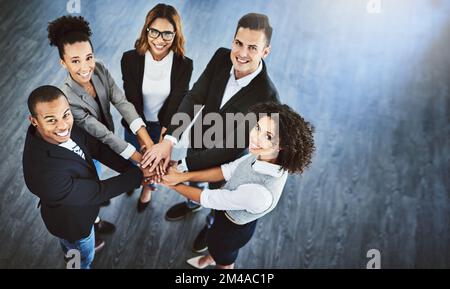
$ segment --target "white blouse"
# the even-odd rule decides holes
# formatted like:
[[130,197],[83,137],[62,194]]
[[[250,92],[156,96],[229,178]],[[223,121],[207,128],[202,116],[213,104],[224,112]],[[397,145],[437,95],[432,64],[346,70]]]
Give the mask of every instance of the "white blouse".
[[[271,192],[265,187],[259,184],[250,183],[241,185],[234,190],[218,189],[205,189],[201,192],[200,199],[200,204],[204,207],[219,210],[245,210],[254,214],[262,213],[270,207],[273,201]],[[282,178],[282,183],[284,187],[288,174],[285,170],[280,170],[280,166],[278,165],[263,161],[256,160],[252,167],[253,170],[259,173],[279,178]],[[229,180],[240,163],[245,159],[252,155],[248,154],[232,162],[221,165],[221,170],[226,182]]]
[[159,61],[154,60],[150,52],[148,50],[145,55],[145,63],[142,89],[143,97],[144,113],[146,120],[154,122],[158,121],[158,114],[165,101],[169,95],[171,87],[170,83],[171,77],[171,72],[173,61],[173,51],[170,51],[166,57]]

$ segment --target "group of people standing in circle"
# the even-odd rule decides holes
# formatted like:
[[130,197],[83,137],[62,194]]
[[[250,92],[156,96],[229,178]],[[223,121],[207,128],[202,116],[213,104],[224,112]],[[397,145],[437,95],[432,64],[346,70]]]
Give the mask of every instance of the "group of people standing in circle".
[[[90,268],[96,252],[105,246],[105,242],[98,236],[116,231],[115,225],[98,217],[100,206],[108,205],[109,199],[126,192],[131,195],[135,189],[142,186],[136,209],[140,212],[146,210],[157,187],[163,185],[186,197],[186,201],[172,206],[165,214],[166,221],[176,221],[203,208],[211,209],[202,228],[194,241],[193,251],[199,253],[208,250],[208,254],[192,258],[186,261],[197,269],[214,265],[218,268],[233,268],[240,249],[249,242],[254,233],[257,220],[274,209],[280,198],[289,173],[302,173],[310,164],[314,150],[313,127],[289,106],[280,103],[277,89],[269,77],[264,59],[270,54],[271,46],[272,28],[266,15],[255,13],[246,14],[239,20],[230,49],[218,48],[197,81],[189,89],[194,61],[186,56],[185,43],[180,15],[172,5],[158,4],[149,11],[133,49],[122,54],[121,65],[123,89],[119,88],[104,63],[96,60],[88,22],[81,16],[62,16],[48,24],[48,37],[51,45],[58,49],[61,65],[68,71],[67,76],[59,88],[47,85],[36,88],[27,99],[31,124],[27,132],[23,157],[24,177],[29,190],[40,199],[41,215],[49,232],[59,238],[63,253],[75,248],[81,255],[81,268]],[[174,132],[179,126],[171,120],[176,113],[185,113],[194,119],[194,105],[203,105],[203,114],[216,113],[224,117],[228,113],[254,113],[260,116],[255,124],[243,133],[247,147],[189,147],[185,158],[176,161],[171,158],[173,148],[180,140]],[[119,112],[125,132],[123,137],[116,134],[110,108],[112,104]],[[118,176],[105,180],[99,180],[100,162],[118,172]],[[239,135],[224,133],[221,143]],[[202,123],[204,133],[212,124]],[[191,144],[196,134],[191,134]]]

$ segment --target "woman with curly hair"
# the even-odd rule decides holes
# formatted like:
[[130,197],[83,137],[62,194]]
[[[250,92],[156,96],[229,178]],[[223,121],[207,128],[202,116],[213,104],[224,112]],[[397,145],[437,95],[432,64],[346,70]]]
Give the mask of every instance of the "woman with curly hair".
[[142,155],[135,147],[118,136],[114,134],[114,125],[109,106],[113,104],[128,124],[132,132],[137,135],[141,146],[151,147],[153,143],[147,131],[146,126],[134,107],[126,98],[124,94],[117,85],[105,65],[95,59],[93,48],[90,38],[92,33],[88,23],[82,16],[63,16],[49,23],[48,28],[48,37],[51,45],[58,48],[61,65],[69,72],[61,88],[69,100],[70,105],[76,124],[107,145],[114,151],[126,159],[131,159],[136,162],[141,162]]
[[[221,269],[233,269],[239,251],[252,237],[256,226],[257,220],[271,211],[275,208],[280,198],[289,173],[302,173],[310,165],[312,156],[314,151],[313,128],[311,124],[305,120],[288,106],[272,102],[268,102],[255,105],[249,110],[258,116],[258,121],[251,131],[249,138],[249,154],[234,161],[221,166],[205,170],[183,173],[177,171],[175,166],[171,167],[168,172],[163,178],[163,184],[173,189],[183,196],[200,203],[204,207],[215,209],[215,221],[207,233],[208,255],[191,258],[186,262],[197,268],[204,268],[210,265],[215,265]],[[222,189],[201,189],[182,184],[183,182],[192,181],[198,182],[202,181],[215,182],[222,180],[228,181]]]

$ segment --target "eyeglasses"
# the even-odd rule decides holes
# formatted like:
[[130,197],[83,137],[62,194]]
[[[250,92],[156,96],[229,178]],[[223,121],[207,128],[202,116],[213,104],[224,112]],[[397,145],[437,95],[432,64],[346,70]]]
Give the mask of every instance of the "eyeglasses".
[[175,32],[167,31],[160,31],[156,29],[151,28],[147,28],[148,36],[151,38],[155,39],[159,37],[161,35],[163,40],[167,41],[171,41],[174,37],[175,36]]

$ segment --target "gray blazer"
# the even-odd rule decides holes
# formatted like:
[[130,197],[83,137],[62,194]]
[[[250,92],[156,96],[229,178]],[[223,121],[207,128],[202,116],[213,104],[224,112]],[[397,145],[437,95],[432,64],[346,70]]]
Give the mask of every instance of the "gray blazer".
[[114,134],[114,125],[110,109],[110,103],[112,103],[129,125],[135,120],[140,118],[132,104],[128,102],[123,92],[117,85],[107,69],[102,63],[97,61],[92,78],[93,86],[95,87],[101,106],[104,115],[105,125],[99,121],[101,114],[99,107],[95,99],[86,92],[84,88],[74,81],[69,74],[67,76],[61,88],[68,98],[71,110],[76,124],[85,130],[91,135],[110,147],[116,153],[120,154],[127,148],[128,144],[126,141]]

